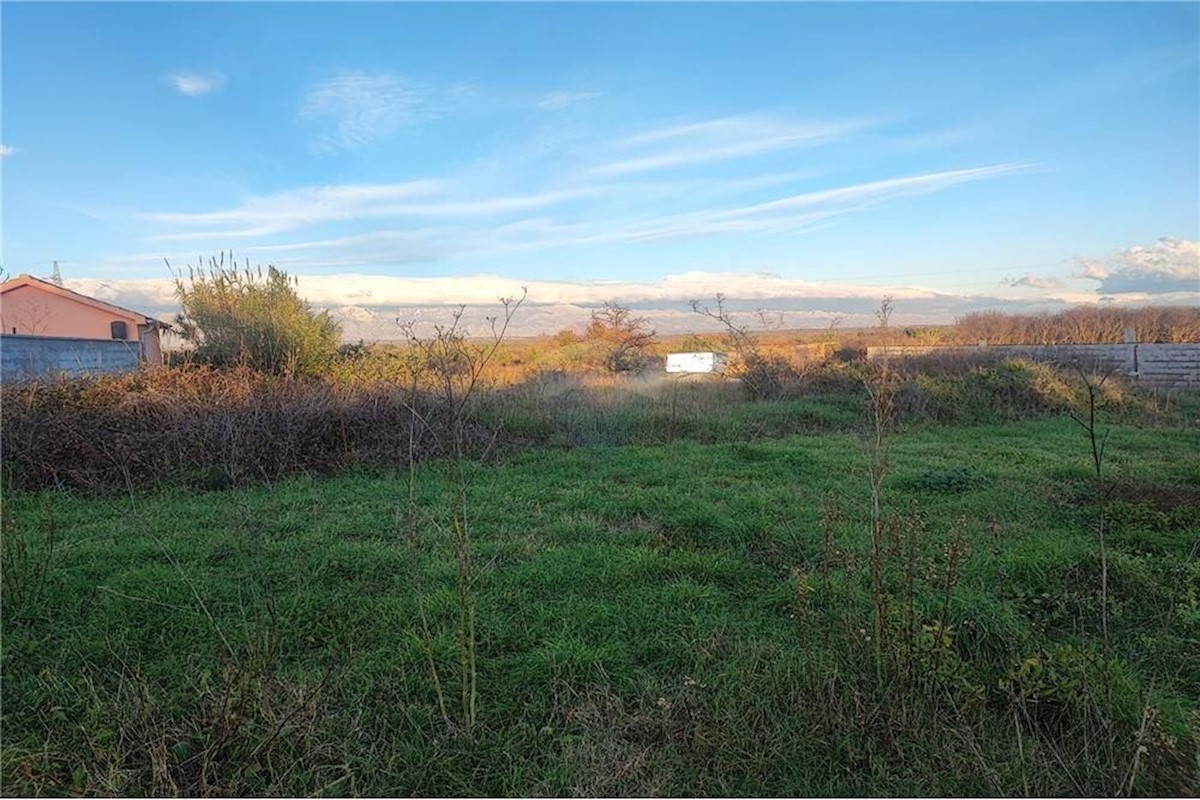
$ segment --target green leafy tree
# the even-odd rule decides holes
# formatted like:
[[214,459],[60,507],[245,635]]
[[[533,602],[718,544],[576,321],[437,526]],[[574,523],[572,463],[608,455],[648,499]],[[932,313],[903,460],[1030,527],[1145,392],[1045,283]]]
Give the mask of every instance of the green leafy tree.
[[321,375],[338,356],[342,327],[324,311],[314,312],[296,290],[297,280],[273,265],[252,270],[248,262],[239,270],[231,254],[228,267],[223,253],[219,259],[211,258],[208,267],[188,268],[188,279],[176,275],[176,295],[184,311],[176,317],[177,330],[182,339],[194,346],[193,358],[218,366],[248,366],[262,371],[290,375]]

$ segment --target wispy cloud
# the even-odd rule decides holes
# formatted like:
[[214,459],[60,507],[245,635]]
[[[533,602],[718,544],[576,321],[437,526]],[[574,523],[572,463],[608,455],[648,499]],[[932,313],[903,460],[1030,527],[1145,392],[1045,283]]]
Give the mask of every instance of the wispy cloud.
[[684,214],[658,220],[638,233],[636,238],[643,240],[687,238],[718,233],[784,231],[807,227],[819,221],[865,209],[896,198],[937,192],[959,184],[990,179],[1017,173],[1030,167],[1022,164],[1002,164],[982,167],[944,171],[869,182],[787,196],[770,201],[719,210]]
[[17,148],[8,145],[0,144],[0,158],[9,157],[13,155],[17,152]]
[[902,196],[910,196],[934,192],[960,184],[1010,175],[1031,169],[1033,165],[1018,163],[1007,163],[980,167],[949,170],[874,181],[796,195],[754,205],[737,211],[741,214],[766,215],[807,207],[830,204],[873,203]]
[[279,233],[310,225],[357,218],[383,205],[437,194],[444,190],[444,183],[435,179],[397,183],[315,186],[259,197],[251,197],[239,206],[227,210],[193,213],[145,213],[141,218],[159,223],[183,227],[210,226],[208,230],[172,234],[156,237],[162,240],[206,238],[216,236],[244,238]]
[[[638,184],[552,189],[526,194],[481,196],[465,194],[451,181],[431,180],[389,184],[317,186],[250,199],[233,208],[211,212],[142,214],[142,218],[175,229],[153,237],[158,241],[251,239],[338,222],[389,219],[401,220],[403,227],[304,241],[253,245],[292,252],[301,263],[325,267],[354,263],[378,264],[432,261],[454,255],[514,252],[618,243],[653,243],[722,235],[762,233],[794,233],[826,227],[836,219],[902,197],[941,191],[963,183],[1003,177],[1026,169],[1022,164],[1003,164],[907,176],[783,196],[765,202],[723,206],[685,213],[664,213],[659,202],[636,211],[645,189]],[[521,218],[530,212],[559,210],[603,196],[632,212],[614,219],[593,214],[586,219],[550,217]],[[733,191],[759,190],[801,179],[804,172],[751,177]]]
[[213,71],[203,72],[188,70],[176,70],[165,76],[165,80],[179,92],[185,95],[194,97],[221,91],[226,83],[226,77],[222,73]]
[[717,135],[734,137],[760,132],[763,126],[772,124],[763,117],[749,116],[730,116],[694,123],[661,126],[618,139],[614,144],[619,147],[636,147],[675,139]]
[[143,219],[179,227],[205,226],[205,230],[176,232],[155,236],[158,241],[261,237],[323,223],[388,218],[468,218],[510,214],[553,205],[588,196],[594,192],[589,189],[568,189],[527,194],[484,197],[453,197],[448,194],[449,181],[424,180],[403,183],[383,184],[318,186],[261,197],[251,198],[238,207],[221,211],[192,213],[150,213],[141,215]]
[[1027,274],[1019,277],[1006,277],[1000,281],[1000,285],[1010,287],[1020,287],[1038,289],[1054,289],[1061,288],[1063,284],[1059,279],[1048,276],[1036,276],[1031,274]]
[[591,173],[599,175],[620,175],[735,159],[782,150],[831,142],[867,125],[863,122],[817,124],[782,121],[765,117],[742,116],[722,118],[695,123],[657,128],[621,139],[616,144],[617,149],[642,150],[640,154],[619,158],[594,167]]
[[[161,227],[149,233],[154,241],[210,241],[225,247],[231,239],[287,258],[292,265],[325,269],[435,261],[455,256],[576,248],[605,244],[645,244],[723,235],[800,233],[827,227],[839,218],[900,198],[942,191],[961,184],[994,179],[1030,169],[1026,164],[1011,163],[947,170],[840,185],[798,193],[821,173],[794,163],[758,174],[715,162],[824,142],[846,136],[872,123],[861,121],[807,123],[762,113],[652,126],[621,138],[599,141],[594,134],[572,142],[570,148],[541,148],[519,172],[462,169],[447,178],[393,183],[314,186],[249,198],[219,210],[143,213],[140,217]],[[302,107],[302,116],[333,127],[322,135],[323,148],[358,146],[467,102],[479,90],[465,88],[460,96],[397,77],[352,71],[312,86]],[[553,106],[582,101],[587,93],[553,92],[542,97]],[[694,164],[689,173],[641,173]],[[363,222],[386,220],[381,230],[364,230]],[[610,159],[596,166],[596,152]],[[300,231],[295,238],[276,235]]]
[[561,110],[599,97],[601,93],[590,91],[557,91],[544,94],[537,104],[540,108],[548,110]]
[[314,148],[322,151],[359,148],[374,143],[404,128],[437,118],[444,113],[445,108],[433,88],[423,83],[392,74],[373,74],[362,72],[346,72],[318,82],[309,88],[302,102],[299,113],[301,118],[325,129],[315,139]]

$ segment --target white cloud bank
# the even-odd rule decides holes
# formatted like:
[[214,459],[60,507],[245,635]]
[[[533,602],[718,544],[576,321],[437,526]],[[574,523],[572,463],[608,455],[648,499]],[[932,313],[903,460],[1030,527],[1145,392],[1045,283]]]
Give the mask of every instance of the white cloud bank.
[[[647,280],[524,280],[486,273],[450,276],[412,277],[351,272],[321,275],[297,273],[299,291],[315,307],[328,309],[344,323],[346,339],[397,339],[396,318],[444,322],[453,307],[464,304],[471,308],[467,318],[479,321],[495,311],[498,298],[519,295],[528,288],[528,300],[513,328],[514,335],[537,335],[584,324],[591,309],[611,299],[635,307],[665,333],[712,330],[710,322],[688,310],[688,301],[710,299],[719,292],[727,296],[731,307],[753,325],[758,308],[778,316],[785,327],[823,327],[835,315],[847,326],[871,325],[873,310],[885,294],[895,298],[897,324],[939,324],[973,311],[996,309],[1018,312],[1058,310],[1074,304],[1102,302],[1121,305],[1200,303],[1200,286],[1182,289],[1107,291],[1067,291],[1051,285],[1054,281],[1027,276],[1006,281],[1007,285],[1040,291],[1013,295],[947,293],[920,286],[866,284],[793,278],[767,273],[689,271]],[[129,280],[72,279],[67,282],[71,289],[170,320],[176,310],[172,281],[165,279]],[[1155,245],[1121,251],[1121,263],[1135,262],[1139,268],[1176,273],[1195,267],[1196,241],[1164,240]]]
[[[520,295],[524,288],[529,290],[528,303],[597,305],[614,298],[626,303],[686,302],[691,299],[710,298],[720,291],[737,300],[820,299],[877,299],[887,293],[898,299],[932,298],[940,294],[927,288],[896,286],[876,286],[786,278],[768,273],[716,272],[693,271],[645,281],[574,281],[524,280],[491,274],[421,277],[352,273],[325,275],[297,275],[299,292],[312,304],[319,307],[360,306],[422,306],[493,305],[499,297]],[[145,304],[161,307],[174,303],[174,285],[170,279],[98,279],[82,278],[69,281],[73,289],[115,303],[118,297],[138,297]]]
[[[789,327],[822,327],[835,315],[851,324],[869,324],[872,310],[886,293],[896,298],[901,310],[897,321],[914,323],[947,318],[973,308],[973,299],[916,287],[862,285],[792,279],[766,273],[698,272],[679,273],[648,281],[572,281],[522,280],[491,274],[433,277],[404,277],[355,273],[298,276],[298,291],[316,308],[326,308],[343,323],[345,339],[390,340],[400,338],[396,320],[418,320],[425,324],[448,320],[453,307],[468,305],[467,322],[477,325],[498,309],[498,298],[520,296],[527,288],[528,298],[512,328],[515,336],[537,335],[585,325],[591,310],[611,298],[636,307],[664,333],[714,329],[711,321],[690,311],[689,300],[711,300],[718,291],[729,296],[729,305],[753,324],[755,309],[770,308]],[[173,283],[167,279],[68,279],[68,288],[170,321],[177,311]]]
[[4,158],[9,157],[13,155],[17,152],[17,148],[8,145],[0,144],[0,158]]

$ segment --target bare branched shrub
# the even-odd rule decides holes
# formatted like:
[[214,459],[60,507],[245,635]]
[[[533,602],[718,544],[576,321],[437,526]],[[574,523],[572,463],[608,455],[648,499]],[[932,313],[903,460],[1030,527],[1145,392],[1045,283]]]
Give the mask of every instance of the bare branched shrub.
[[585,337],[601,349],[603,362],[606,369],[612,373],[637,372],[645,368],[648,360],[648,351],[653,346],[656,333],[646,317],[636,316],[631,309],[614,301],[606,301],[602,309],[592,311]]
[[731,373],[741,380],[752,399],[769,399],[781,397],[789,380],[795,377],[793,368],[784,358],[764,352],[758,336],[748,326],[735,322],[726,304],[726,298],[721,292],[714,296],[715,306],[710,306],[695,300],[690,303],[692,311],[719,322],[724,330],[725,345],[733,355],[733,362],[730,366]]
[[1114,371],[1109,370],[1095,380],[1081,367],[1076,370],[1085,388],[1086,396],[1086,409],[1083,413],[1068,412],[1070,418],[1084,430],[1088,437],[1091,449],[1092,461],[1096,479],[1101,479],[1104,454],[1108,439],[1112,432],[1111,427],[1101,436],[1097,427],[1097,407],[1103,396],[1102,391]]
[[[1101,480],[1106,447],[1112,431],[1111,427],[1101,435],[1097,423],[1097,408],[1104,385],[1112,375],[1112,369],[1105,373],[1096,381],[1084,369],[1076,369],[1085,387],[1087,400],[1086,411],[1081,413],[1069,412],[1070,418],[1080,426],[1087,434],[1091,450],[1093,466],[1097,483]],[[1105,516],[1107,500],[1115,487],[1114,483],[1100,494],[1097,512],[1097,538],[1101,567],[1101,622],[1103,642],[1106,654],[1109,646],[1108,613],[1109,602],[1108,555],[1105,537]]]

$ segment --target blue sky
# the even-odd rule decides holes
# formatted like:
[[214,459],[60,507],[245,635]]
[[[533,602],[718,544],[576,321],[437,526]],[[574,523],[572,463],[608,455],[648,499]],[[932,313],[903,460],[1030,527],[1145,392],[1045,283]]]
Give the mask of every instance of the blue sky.
[[178,266],[223,250],[294,271],[312,302],[341,311],[354,330],[374,337],[399,306],[420,310],[458,301],[480,304],[524,284],[540,309],[528,330],[572,325],[606,295],[648,308],[668,327],[687,327],[686,300],[721,290],[745,305],[785,311],[790,325],[819,324],[829,314],[863,315],[885,290],[897,295],[899,315],[930,322],[980,307],[1056,307],[1075,302],[1197,302],[1200,163],[1200,7],[1194,4],[519,4],[4,4],[2,12],[3,267],[10,273],[46,274],[55,258],[73,287],[154,311],[171,304],[164,256]]

